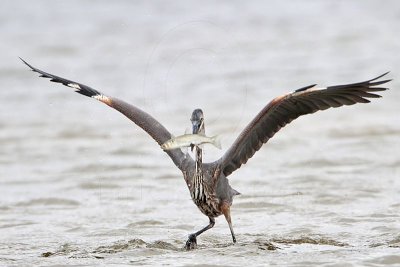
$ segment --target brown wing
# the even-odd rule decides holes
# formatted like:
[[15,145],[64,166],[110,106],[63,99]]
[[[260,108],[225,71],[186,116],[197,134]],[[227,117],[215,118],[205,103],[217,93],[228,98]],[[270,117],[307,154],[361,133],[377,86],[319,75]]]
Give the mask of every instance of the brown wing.
[[248,161],[261,147],[265,143],[277,132],[288,123],[302,115],[309,114],[332,107],[339,107],[345,105],[352,105],[358,103],[367,103],[371,102],[366,98],[377,98],[382,96],[370,92],[384,91],[388,88],[378,87],[379,86],[391,80],[386,80],[376,81],[388,73],[386,73],[373,79],[363,82],[351,84],[332,86],[321,89],[316,89],[313,85],[302,88],[288,94],[276,98],[269,103],[247,126],[220,160],[223,173],[227,176],[233,172]]
[[[73,88],[76,92],[86,96],[94,98],[119,111],[144,130],[160,145],[161,145],[172,137],[169,131],[155,119],[152,116],[136,107],[116,98],[105,96],[105,95],[90,87],[61,77],[44,72],[32,66],[22,59],[21,59],[31,70],[40,74],[40,77],[50,78],[52,82],[60,83],[66,86]],[[190,159],[190,157],[185,157],[185,154],[179,149],[165,151],[171,158],[177,167],[181,169],[184,168],[184,161]]]

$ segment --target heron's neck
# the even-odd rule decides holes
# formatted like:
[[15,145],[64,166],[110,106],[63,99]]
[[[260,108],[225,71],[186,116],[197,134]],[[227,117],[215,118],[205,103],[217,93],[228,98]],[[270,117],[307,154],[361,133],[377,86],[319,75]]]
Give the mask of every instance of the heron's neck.
[[[196,146],[195,158],[196,168],[196,172],[197,176],[202,176],[202,149],[198,146]],[[205,131],[204,124],[202,128],[198,133],[198,134],[203,135],[205,135]]]
[[196,174],[199,176],[202,172],[202,149],[196,146],[195,156],[195,160]]

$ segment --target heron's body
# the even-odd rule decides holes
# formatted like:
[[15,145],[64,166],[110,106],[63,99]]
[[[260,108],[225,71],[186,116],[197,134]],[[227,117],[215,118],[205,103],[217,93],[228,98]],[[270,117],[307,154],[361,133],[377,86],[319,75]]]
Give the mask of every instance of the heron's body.
[[[222,158],[214,162],[208,163],[202,163],[202,149],[196,146],[195,151],[195,159],[184,153],[179,149],[165,150],[175,164],[182,172],[193,201],[204,215],[208,216],[210,224],[190,236],[186,244],[187,249],[195,248],[196,242],[196,237],[214,226],[216,217],[224,215],[229,225],[233,241],[236,242],[231,220],[230,209],[234,196],[240,194],[229,185],[228,176],[244,164],[277,132],[284,126],[300,116],[333,107],[337,107],[359,103],[369,103],[368,98],[376,98],[381,97],[375,93],[388,89],[379,86],[391,80],[377,80],[387,73],[373,79],[357,83],[333,86],[319,89],[313,85],[304,87],[274,99],[262,109],[252,121],[248,124]],[[34,71],[39,73],[41,77],[49,78],[54,82],[60,83],[72,88],[77,92],[83,95],[94,98],[119,111],[149,134],[160,146],[172,138],[171,133],[149,114],[136,107],[116,98],[107,96],[88,86],[44,72],[24,62]],[[205,135],[203,112],[199,109],[193,111],[191,119],[193,127],[193,134]]]
[[198,207],[203,214],[209,217],[216,217],[223,214],[221,207],[222,204],[226,204],[231,205],[234,196],[240,194],[229,185],[229,180],[220,173],[218,164],[208,163],[207,164],[203,164],[197,168],[195,166],[193,171],[183,172],[184,177],[193,201]]
[[[213,174],[207,171],[203,172],[203,165],[201,159],[197,159],[195,165],[195,172],[189,177],[184,177],[187,184],[192,200],[203,214],[209,217],[216,217],[222,214],[219,205],[222,201],[216,193],[214,181],[218,180],[213,178]],[[195,149],[198,150],[198,148]]]

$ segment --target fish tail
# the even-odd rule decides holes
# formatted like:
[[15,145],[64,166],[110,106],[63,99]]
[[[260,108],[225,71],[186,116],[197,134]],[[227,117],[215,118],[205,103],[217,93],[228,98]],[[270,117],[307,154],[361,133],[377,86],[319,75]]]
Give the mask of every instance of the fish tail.
[[212,139],[212,144],[219,149],[222,149],[221,142],[221,136],[219,135],[215,135],[217,136],[213,136]]
[[170,150],[174,149],[173,145],[171,141],[172,140],[169,140],[167,141],[160,146],[164,151]]
[[163,143],[160,147],[162,148],[160,149],[167,150],[167,143]]

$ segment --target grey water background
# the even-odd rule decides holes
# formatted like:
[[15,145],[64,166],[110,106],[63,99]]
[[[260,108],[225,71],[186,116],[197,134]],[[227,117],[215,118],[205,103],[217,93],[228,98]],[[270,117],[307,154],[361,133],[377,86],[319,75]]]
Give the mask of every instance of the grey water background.
[[[400,66],[400,3],[396,1],[199,1],[1,1],[0,13],[0,266],[94,266],[101,265],[244,266],[367,266],[400,265],[400,104],[399,70]],[[215,227],[198,238],[199,249],[188,252],[181,250],[188,235],[206,225],[208,220],[193,204],[180,172],[151,138],[119,113],[96,101],[74,93],[71,89],[38,77],[19,61],[19,56],[41,69],[91,86],[105,93],[125,100],[151,113],[176,136],[190,126],[189,117],[194,108],[202,108],[205,114],[207,135],[223,134],[223,151],[205,146],[205,159],[211,161],[219,158],[249,121],[274,97],[313,83],[323,86],[363,81],[390,70],[391,89],[370,104],[333,109],[300,118],[283,129],[245,165],[229,177],[231,185],[243,194],[235,199],[232,209],[233,222],[238,242],[233,246],[225,218],[219,218]]]

